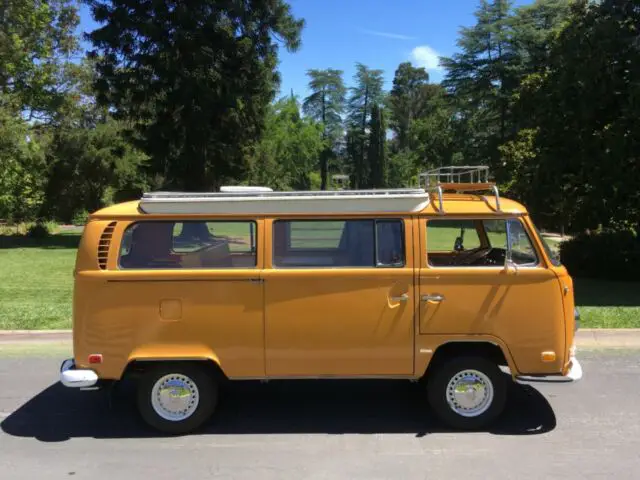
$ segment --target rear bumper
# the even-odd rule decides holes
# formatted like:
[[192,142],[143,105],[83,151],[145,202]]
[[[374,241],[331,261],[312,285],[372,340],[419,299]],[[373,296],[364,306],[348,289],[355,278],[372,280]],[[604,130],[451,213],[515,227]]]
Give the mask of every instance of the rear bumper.
[[64,386],[74,388],[85,388],[94,386],[98,381],[98,376],[93,370],[76,369],[74,359],[67,359],[62,364],[60,368],[60,381]]
[[570,357],[569,368],[566,375],[529,376],[524,375],[515,377],[515,381],[522,384],[537,383],[573,383],[579,381],[583,375],[583,371],[580,363],[575,355]]

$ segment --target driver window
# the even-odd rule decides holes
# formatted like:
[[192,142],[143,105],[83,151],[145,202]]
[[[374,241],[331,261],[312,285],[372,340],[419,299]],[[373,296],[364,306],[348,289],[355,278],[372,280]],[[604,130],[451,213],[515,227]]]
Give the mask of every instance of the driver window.
[[538,263],[536,252],[522,223],[516,219],[494,219],[474,220],[435,219],[427,221],[427,255],[429,265],[439,267],[502,267],[505,263],[508,245],[511,244],[511,258],[516,265],[523,266],[532,266]]
[[455,266],[455,259],[459,259],[480,249],[481,244],[479,228],[481,225],[481,221],[453,219],[434,219],[427,222],[427,249],[429,264],[435,266]]
[[508,220],[484,220],[483,223],[491,248],[506,251],[507,247],[507,225],[509,238],[511,245],[512,259],[515,264],[521,266],[537,264],[537,257],[536,252],[521,222],[515,219]]
[[513,262],[517,265],[523,266],[528,265],[530,266],[538,263],[538,258],[534,247],[522,223],[518,220],[513,219],[505,222],[509,227],[509,237],[511,246],[512,258]]

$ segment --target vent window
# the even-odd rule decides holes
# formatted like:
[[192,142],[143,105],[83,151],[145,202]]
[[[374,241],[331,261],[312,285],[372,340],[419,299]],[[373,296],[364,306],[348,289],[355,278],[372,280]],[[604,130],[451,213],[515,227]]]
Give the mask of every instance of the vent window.
[[101,270],[105,270],[107,267],[107,263],[109,250],[114,230],[115,230],[116,222],[112,222],[106,227],[101,236],[98,247],[98,264]]

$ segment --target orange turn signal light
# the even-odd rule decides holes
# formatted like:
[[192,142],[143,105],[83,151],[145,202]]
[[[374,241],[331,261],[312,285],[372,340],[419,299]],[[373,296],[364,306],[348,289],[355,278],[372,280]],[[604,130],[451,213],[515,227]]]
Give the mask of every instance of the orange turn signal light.
[[556,353],[552,351],[546,351],[541,353],[541,358],[543,362],[552,362],[556,360]]

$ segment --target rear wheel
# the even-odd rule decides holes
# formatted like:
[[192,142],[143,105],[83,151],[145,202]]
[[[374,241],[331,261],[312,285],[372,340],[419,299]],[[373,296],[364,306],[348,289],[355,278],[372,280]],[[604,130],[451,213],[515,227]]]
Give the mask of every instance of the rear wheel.
[[217,402],[217,387],[213,378],[205,369],[197,365],[189,364],[174,363],[161,365],[148,370],[143,375],[138,385],[138,408],[142,417],[149,425],[162,432],[174,434],[188,433],[196,429],[209,419],[215,409]]
[[428,397],[430,404],[438,416],[451,427],[459,429],[471,430],[485,427],[492,423],[502,412],[505,406],[507,385],[503,374],[496,364],[482,357],[461,357],[448,360],[439,365],[427,383]]

